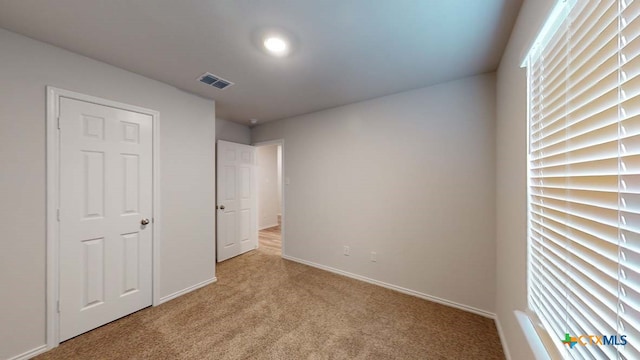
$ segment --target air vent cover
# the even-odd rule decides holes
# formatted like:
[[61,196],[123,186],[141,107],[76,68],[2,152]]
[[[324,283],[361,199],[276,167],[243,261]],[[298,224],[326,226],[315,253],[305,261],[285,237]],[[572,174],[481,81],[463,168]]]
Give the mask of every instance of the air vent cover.
[[218,89],[222,90],[231,86],[235,84],[216,75],[207,72],[202,75],[198,78],[199,81],[203,83],[214,87]]

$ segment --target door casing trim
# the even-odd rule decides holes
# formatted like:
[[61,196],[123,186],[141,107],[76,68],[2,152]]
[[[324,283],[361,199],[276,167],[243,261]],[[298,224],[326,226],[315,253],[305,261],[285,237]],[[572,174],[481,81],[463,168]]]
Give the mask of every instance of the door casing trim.
[[46,342],[47,350],[57,347],[59,343],[59,314],[58,310],[59,292],[59,223],[57,219],[57,215],[59,204],[59,156],[60,142],[58,124],[60,98],[67,98],[144,114],[152,117],[152,179],[152,267],[152,306],[160,305],[159,281],[160,269],[160,251],[161,227],[159,175],[159,125],[160,115],[158,111],[62,89],[47,85],[46,90],[46,235]]

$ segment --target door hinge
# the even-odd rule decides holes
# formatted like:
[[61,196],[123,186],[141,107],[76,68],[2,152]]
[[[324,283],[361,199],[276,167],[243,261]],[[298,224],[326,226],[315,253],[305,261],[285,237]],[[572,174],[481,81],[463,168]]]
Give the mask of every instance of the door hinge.
[[58,299],[57,304],[57,311],[58,313],[62,312],[60,310],[60,302]]
[[57,129],[60,129],[60,117],[57,117]]
[[60,222],[60,209],[57,209],[57,215],[56,213],[57,221]]

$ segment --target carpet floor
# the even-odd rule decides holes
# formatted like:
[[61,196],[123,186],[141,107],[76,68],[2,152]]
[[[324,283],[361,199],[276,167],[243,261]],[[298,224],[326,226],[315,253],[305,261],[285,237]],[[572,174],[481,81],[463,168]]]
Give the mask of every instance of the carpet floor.
[[261,246],[256,250],[226,261],[217,265],[217,282],[156,307],[147,308],[67,341],[36,359],[45,359],[505,359],[493,320],[286,260],[280,258],[279,239],[266,239],[274,236],[275,229],[261,233]]

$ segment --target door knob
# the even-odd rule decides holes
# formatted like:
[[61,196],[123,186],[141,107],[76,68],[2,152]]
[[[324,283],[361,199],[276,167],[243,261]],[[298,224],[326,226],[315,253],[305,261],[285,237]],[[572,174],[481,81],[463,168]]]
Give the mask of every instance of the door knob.
[[150,219],[142,219],[141,222],[142,225],[148,225],[150,221],[148,220]]
[[224,205],[220,205],[220,209],[223,210],[225,209],[225,206]]

